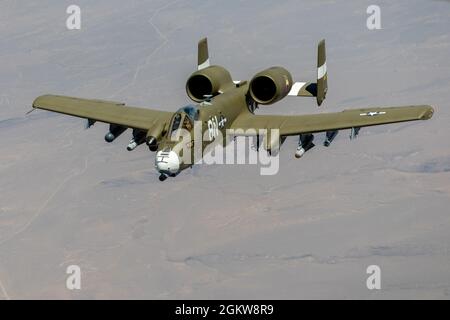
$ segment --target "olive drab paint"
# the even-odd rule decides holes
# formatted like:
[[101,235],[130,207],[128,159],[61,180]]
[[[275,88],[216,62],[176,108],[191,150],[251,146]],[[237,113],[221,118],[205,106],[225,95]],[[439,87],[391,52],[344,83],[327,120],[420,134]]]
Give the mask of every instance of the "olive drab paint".
[[[349,109],[340,112],[300,115],[258,115],[254,113],[260,105],[271,105],[287,96],[315,97],[319,106],[324,102],[328,88],[328,76],[326,58],[325,40],[320,41],[317,48],[317,76],[315,81],[294,82],[291,72],[280,66],[268,68],[256,74],[250,81],[234,80],[228,70],[221,66],[210,64],[207,38],[199,40],[198,47],[197,69],[186,81],[186,93],[195,104],[184,107],[175,112],[162,111],[128,106],[121,102],[79,98],[55,95],[43,95],[34,100],[33,107],[88,119],[89,127],[97,121],[111,124],[110,130],[107,134],[108,141],[112,141],[128,128],[133,129],[133,137],[127,149],[132,150],[141,144],[147,144],[150,150],[156,152],[155,166],[160,174],[160,180],[175,176],[203,157],[209,145],[221,142],[223,147],[237,136],[252,136],[262,131],[267,132],[266,137],[257,138],[257,150],[265,149],[270,156],[276,156],[280,147],[287,136],[299,136],[299,146],[295,156],[301,156],[314,145],[312,141],[313,133],[326,132],[325,146],[329,146],[339,130],[349,129],[357,135],[361,127],[409,121],[430,119],[435,111],[430,105],[414,105],[398,107],[385,107]],[[270,134],[274,129],[277,133],[276,138]]]

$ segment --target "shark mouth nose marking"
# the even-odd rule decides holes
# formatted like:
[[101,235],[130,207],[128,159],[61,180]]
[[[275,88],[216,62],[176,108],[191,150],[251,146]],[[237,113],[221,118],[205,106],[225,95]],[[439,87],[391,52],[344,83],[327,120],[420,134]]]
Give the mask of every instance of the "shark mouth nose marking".
[[157,170],[161,173],[167,174],[169,175],[173,175],[179,172],[180,166],[180,160],[176,152],[172,151],[167,152],[163,151],[159,151],[156,155],[156,159],[155,163]]

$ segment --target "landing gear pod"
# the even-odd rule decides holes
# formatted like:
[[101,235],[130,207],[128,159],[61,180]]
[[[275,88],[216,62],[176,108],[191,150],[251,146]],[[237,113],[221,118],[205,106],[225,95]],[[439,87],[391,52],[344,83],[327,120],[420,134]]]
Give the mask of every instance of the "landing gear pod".
[[145,141],[150,150],[150,151],[154,152],[158,150],[159,142],[164,134],[166,133],[166,125],[165,123],[161,123],[157,125],[148,130],[145,137]]
[[[287,138],[279,135],[279,131],[275,129],[272,129],[267,131],[267,132],[263,137],[263,144],[264,148],[269,156],[274,156],[274,157],[278,156],[281,147]],[[260,148],[260,137],[256,135],[256,148],[258,152]]]

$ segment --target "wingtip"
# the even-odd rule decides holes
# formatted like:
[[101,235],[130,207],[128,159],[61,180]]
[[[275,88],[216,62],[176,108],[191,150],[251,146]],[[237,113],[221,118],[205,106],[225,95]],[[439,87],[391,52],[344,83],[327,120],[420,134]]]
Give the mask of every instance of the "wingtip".
[[43,96],[38,96],[40,97],[35,98],[33,102],[32,103],[32,108],[27,114],[31,112],[37,108],[38,108],[38,106],[40,99],[42,99]]
[[422,120],[428,120],[432,118],[434,114],[435,111],[433,107],[434,106],[428,105],[427,105],[423,107],[425,107],[425,109],[420,118]]
[[40,104],[42,101],[52,95],[48,94],[44,94],[46,95],[43,95],[36,97],[32,103],[32,109],[27,112],[26,111],[26,115],[30,114],[30,113],[39,108],[40,108]]
[[39,102],[47,98],[53,96],[49,94],[44,94],[46,95],[42,95],[35,98],[32,104],[33,109],[34,108],[38,108],[39,106]]

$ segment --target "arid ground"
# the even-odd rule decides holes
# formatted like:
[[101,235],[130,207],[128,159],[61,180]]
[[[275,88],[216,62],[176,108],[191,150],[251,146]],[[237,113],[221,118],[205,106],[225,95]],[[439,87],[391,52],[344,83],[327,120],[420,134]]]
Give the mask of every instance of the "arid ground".
[[[208,1],[204,0],[154,1],[85,0],[63,1],[21,1],[0,1],[0,299],[80,299],[122,298],[153,299],[268,298],[385,299],[450,298],[450,1],[421,0],[380,1],[382,30],[368,30],[366,9],[374,1]],[[100,123],[85,131],[83,120],[39,110],[27,115],[34,97],[47,93],[122,101],[130,105],[172,111],[189,103],[184,87],[186,79],[196,68],[197,41],[207,35],[212,63],[228,67],[234,79],[243,80],[272,65],[286,66],[298,81],[315,80],[317,42],[324,37],[327,42],[329,90],[326,102],[318,109],[313,99],[290,97],[273,106],[259,108],[259,114],[294,114],[332,112],[350,108],[393,105],[432,104],[436,112],[432,120],[362,129],[359,138],[350,142],[347,131],[342,131],[329,148],[322,147],[323,134],[316,135],[317,146],[299,160],[293,158],[298,139],[289,137],[281,149],[279,174],[261,177],[258,165],[201,165],[161,184],[154,166],[154,155],[144,145],[132,152],[125,151],[130,135],[129,131],[109,145],[103,138],[109,127]],[[78,264],[82,273],[82,288],[74,291],[66,289],[66,267]],[[81,7],[82,30],[66,29],[66,8],[74,3]],[[377,264],[381,270],[381,290],[366,289],[366,268]]]

